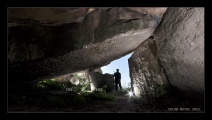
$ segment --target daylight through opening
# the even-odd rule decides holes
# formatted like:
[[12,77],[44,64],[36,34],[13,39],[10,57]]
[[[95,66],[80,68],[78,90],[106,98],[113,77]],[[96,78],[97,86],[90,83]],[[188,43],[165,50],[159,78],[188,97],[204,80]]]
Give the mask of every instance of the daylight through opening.
[[126,55],[118,59],[113,61],[109,64],[105,66],[101,67],[102,73],[105,74],[105,73],[114,74],[116,71],[116,69],[119,69],[119,71],[121,74],[121,83],[123,88],[129,88],[129,87],[131,88],[130,84],[131,82],[130,76],[129,69],[128,59],[130,58],[133,53],[133,52],[131,53]]

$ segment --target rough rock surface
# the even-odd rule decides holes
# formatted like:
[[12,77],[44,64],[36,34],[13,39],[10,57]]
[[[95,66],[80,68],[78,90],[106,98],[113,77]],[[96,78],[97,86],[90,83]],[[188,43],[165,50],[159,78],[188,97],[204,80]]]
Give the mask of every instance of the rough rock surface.
[[97,72],[102,73],[102,72],[101,68],[98,68],[93,71]]
[[194,8],[184,7],[183,8],[179,7],[180,8],[168,8],[166,13],[165,13],[160,25],[158,27],[155,32],[155,37],[157,45],[158,51],[158,55],[161,61],[161,63],[164,69],[168,79],[172,85],[176,86],[182,90],[193,93],[200,93],[202,96],[204,93],[204,79],[205,81],[204,74],[204,8],[198,7]]
[[[102,10],[96,10],[89,13],[84,19],[82,23],[78,23],[74,22],[74,23],[65,24],[58,26],[47,26],[35,23],[31,23],[23,25],[11,27],[8,28],[8,63],[30,61],[40,59],[45,59],[53,57],[61,56],[75,50],[80,50],[78,49],[86,48],[91,45],[97,43],[101,42],[107,39],[115,36],[129,31],[133,31],[141,29],[152,28],[156,27],[157,21],[155,24],[156,19],[148,14],[146,15],[138,12],[132,11],[126,8],[111,8],[109,12]],[[39,19],[40,14],[36,15]],[[124,36],[126,36],[132,33],[129,33]],[[8,14],[10,15],[12,12],[10,14],[11,9]],[[25,9],[21,11],[26,11]]]
[[40,8],[42,7],[38,8],[8,8],[8,21],[9,25],[24,24],[28,22],[32,22],[41,24],[46,25],[59,25],[67,23],[80,22],[82,22],[84,18],[87,14],[89,8],[85,7],[81,8],[73,8],[69,7],[59,8],[44,8],[46,7]]
[[151,94],[153,94],[155,90],[156,90],[158,86],[163,84],[167,84],[167,82],[163,69],[160,64],[160,62],[157,55],[157,49],[155,40],[149,38],[144,42],[137,48],[129,59],[128,61],[129,63],[130,74],[132,89],[136,96],[141,97],[141,96],[145,96]]
[[110,62],[123,56],[131,52],[141,43],[150,36],[151,36],[157,25],[157,20],[153,17],[147,14],[145,15],[138,12],[132,11],[126,8],[113,8],[108,11],[101,10],[97,10],[90,12],[83,21],[82,23],[73,23],[60,26],[47,26],[34,24],[25,26],[20,26],[10,27],[8,33],[8,71],[9,71],[8,76],[10,81],[30,81],[51,78],[74,72],[81,71],[90,68],[95,69],[110,63]]
[[[102,10],[100,11],[110,12],[110,10],[115,9],[120,9],[117,7],[57,7],[59,8],[53,7],[36,7],[31,8],[23,7],[25,8],[18,7],[20,8],[9,7],[8,10],[8,27],[26,24],[29,23],[35,23],[44,25],[49,26],[56,26],[69,23],[81,23],[87,15],[93,11]],[[160,7],[155,8],[147,7],[149,8],[143,7],[128,7],[130,8],[124,7],[124,9],[128,9],[132,11],[134,11],[138,13],[153,15],[158,17],[162,17],[163,13],[165,12],[167,8],[165,7],[160,8]]]
[[89,75],[87,70],[83,71],[82,71],[75,73],[71,73],[73,74],[66,75],[59,77],[55,78],[58,82],[63,83],[71,83],[77,85],[83,85],[87,83],[88,81],[89,83]]
[[150,14],[155,16],[162,17],[165,12],[167,9],[166,7],[129,7],[129,9],[135,11],[147,14]]
[[91,82],[91,90],[93,91],[97,89],[98,88],[103,88],[105,84],[106,86],[107,84],[107,89],[106,87],[107,92],[111,92],[114,88],[114,80],[113,75],[109,74],[103,74],[98,72],[92,71],[90,72],[89,73],[91,80],[92,84]]

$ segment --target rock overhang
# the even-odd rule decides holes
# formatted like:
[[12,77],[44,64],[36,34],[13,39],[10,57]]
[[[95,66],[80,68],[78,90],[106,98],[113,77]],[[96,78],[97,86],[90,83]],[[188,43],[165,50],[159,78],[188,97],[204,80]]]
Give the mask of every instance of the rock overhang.
[[[9,78],[11,81],[16,80],[28,81],[45,79],[47,78],[51,78],[78,71],[86,69],[91,68],[95,69],[110,63],[110,62],[123,56],[133,51],[136,47],[150,36],[151,36],[156,27],[158,24],[158,22],[153,15],[144,14],[141,12],[136,13],[136,10],[133,11],[128,8],[108,8],[103,10],[97,9],[100,11],[93,11],[89,13],[91,21],[95,23],[93,19],[97,17],[100,21],[96,27],[92,28],[93,32],[87,34],[93,34],[93,38],[90,39],[95,41],[91,42],[93,43],[86,44],[75,50],[67,52],[66,54],[61,55],[47,58],[39,60],[34,60],[26,62],[21,62],[17,64],[9,64]],[[85,12],[89,8],[82,8],[81,13],[85,17],[84,21],[88,20],[89,22],[88,15],[86,18]],[[105,18],[105,15],[101,14],[109,14],[110,18],[107,18],[110,22],[105,21],[101,18]],[[58,9],[57,11],[66,13],[67,11],[72,9]],[[46,26],[56,25],[52,23],[46,24],[45,22],[41,23]],[[75,11],[80,11],[79,8],[71,8]],[[124,11],[127,13],[119,13]],[[8,22],[12,23],[12,19]],[[99,18],[99,13],[101,13]],[[121,14],[114,15],[118,13]],[[68,22],[73,22],[72,20]],[[12,25],[8,27],[13,27]],[[103,29],[105,31],[102,33]],[[103,20],[103,23],[100,22]],[[86,29],[89,31],[89,28]],[[39,20],[36,21],[39,22]],[[89,25],[86,26],[89,27]]]

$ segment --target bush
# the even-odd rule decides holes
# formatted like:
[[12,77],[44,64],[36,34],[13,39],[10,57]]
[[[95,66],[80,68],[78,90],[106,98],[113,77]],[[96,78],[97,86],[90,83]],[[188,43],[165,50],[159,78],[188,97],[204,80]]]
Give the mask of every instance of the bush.
[[60,83],[56,81],[50,80],[42,80],[44,81],[39,81],[36,85],[35,83],[35,88],[38,88],[46,90],[57,90],[64,89],[63,84]]
[[92,93],[88,92],[90,83],[89,82],[83,85],[75,85],[71,83],[67,85],[74,91],[68,91],[67,93],[63,94],[56,94],[48,92],[48,91],[53,90],[65,90],[65,89],[62,83],[56,81],[50,80],[42,80],[44,81],[40,81],[33,85],[31,84],[32,85],[27,84],[22,86],[21,89],[13,88],[14,92],[9,94],[9,98],[8,99],[9,103],[9,107],[21,107],[19,108],[28,107],[41,107],[50,108],[54,107],[59,108],[63,107],[63,108],[67,107],[78,106],[82,106],[87,104],[94,103],[100,101],[105,101],[114,100],[114,96],[110,95],[106,93],[106,86],[104,87],[104,91],[97,91]]

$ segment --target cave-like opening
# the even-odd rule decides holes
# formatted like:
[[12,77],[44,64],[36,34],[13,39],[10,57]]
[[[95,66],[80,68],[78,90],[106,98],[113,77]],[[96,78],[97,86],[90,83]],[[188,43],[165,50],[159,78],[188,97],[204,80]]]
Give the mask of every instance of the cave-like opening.
[[113,61],[109,64],[105,66],[101,67],[101,69],[104,75],[105,73],[114,74],[116,71],[116,69],[119,69],[120,73],[121,71],[122,76],[121,83],[124,88],[130,87],[132,87],[128,85],[132,82],[131,81],[130,77],[129,68],[128,59],[130,58],[133,53],[134,52],[130,53],[120,58]]
[[[200,112],[204,111],[204,28],[204,8],[190,8],[184,7],[168,8],[167,13],[165,8],[143,8],[117,7],[115,8],[43,8],[8,8],[8,15],[8,107],[10,112],[23,111],[31,112],[32,111],[89,112],[174,112]],[[112,75],[118,68],[122,74],[122,83],[123,87],[127,87],[130,80],[132,89],[135,94],[128,94],[128,91],[124,90],[114,91],[114,79]],[[133,54],[123,58],[119,58],[133,51]],[[125,63],[118,61],[125,58]]]

